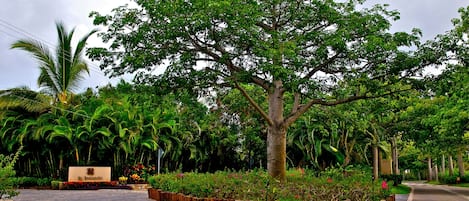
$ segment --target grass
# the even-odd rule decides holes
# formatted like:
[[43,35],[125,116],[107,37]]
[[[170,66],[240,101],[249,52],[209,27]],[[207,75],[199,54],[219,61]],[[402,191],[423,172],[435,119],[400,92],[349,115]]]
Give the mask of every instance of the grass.
[[469,183],[462,183],[458,184],[451,184],[451,186],[462,187],[469,187]]
[[391,194],[409,194],[411,192],[411,188],[405,185],[401,184],[397,185],[399,186],[391,186]]
[[442,184],[438,181],[427,181],[426,183],[429,184],[438,185]]

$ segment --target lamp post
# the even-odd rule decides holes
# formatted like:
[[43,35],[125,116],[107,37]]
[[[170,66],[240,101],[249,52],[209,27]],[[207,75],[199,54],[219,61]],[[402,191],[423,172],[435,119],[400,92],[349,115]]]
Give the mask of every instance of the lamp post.
[[158,150],[158,174],[160,174],[161,164],[161,157],[163,156],[164,152],[160,147]]

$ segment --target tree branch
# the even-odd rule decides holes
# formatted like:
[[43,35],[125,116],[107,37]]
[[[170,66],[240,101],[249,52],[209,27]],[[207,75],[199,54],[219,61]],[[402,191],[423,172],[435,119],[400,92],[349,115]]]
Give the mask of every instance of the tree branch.
[[323,99],[314,99],[310,100],[307,104],[303,105],[301,105],[297,111],[292,113],[286,118],[285,123],[287,127],[291,125],[298,118],[307,111],[314,105],[333,106],[350,102],[363,99],[370,99],[375,98],[382,97],[410,90],[411,89],[403,89],[405,90],[390,91],[392,92],[372,96],[368,96],[366,92],[362,95],[357,95],[342,99],[333,101],[327,101]]
[[336,53],[336,54],[325,61],[325,62],[314,68],[303,78],[308,79],[310,79],[315,73],[319,71],[323,71],[323,67],[324,68],[332,63],[338,58],[340,53]]
[[266,31],[272,31],[274,30],[273,27],[270,26],[262,22],[257,22],[256,25],[260,27]]
[[261,115],[266,121],[269,125],[274,125],[274,124],[273,120],[269,118],[268,114],[266,114],[264,110],[258,105],[246,91],[245,89],[238,84],[238,82],[235,82],[235,86],[249,102]]

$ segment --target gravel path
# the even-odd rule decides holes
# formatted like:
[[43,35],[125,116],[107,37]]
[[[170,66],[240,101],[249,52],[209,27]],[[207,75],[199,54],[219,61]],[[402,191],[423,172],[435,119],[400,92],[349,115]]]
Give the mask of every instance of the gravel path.
[[153,201],[148,198],[148,191],[126,190],[107,189],[93,190],[45,190],[25,189],[21,189],[19,195],[13,198],[14,201]]

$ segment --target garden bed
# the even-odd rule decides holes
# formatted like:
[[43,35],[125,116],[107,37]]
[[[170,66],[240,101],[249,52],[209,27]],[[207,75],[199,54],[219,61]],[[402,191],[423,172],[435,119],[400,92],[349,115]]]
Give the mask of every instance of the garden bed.
[[381,189],[381,182],[371,182],[371,176],[363,172],[355,172],[349,176],[345,176],[341,173],[327,174],[316,176],[307,172],[294,170],[287,173],[287,182],[281,182],[269,177],[267,173],[263,171],[253,171],[241,173],[237,172],[219,172],[212,174],[188,173],[178,173],[158,175],[149,178],[149,182],[154,189],[149,191],[149,198],[158,193],[153,199],[162,201],[183,200],[261,200],[317,200],[326,201],[331,200],[378,201],[384,199],[389,196],[389,191]]

